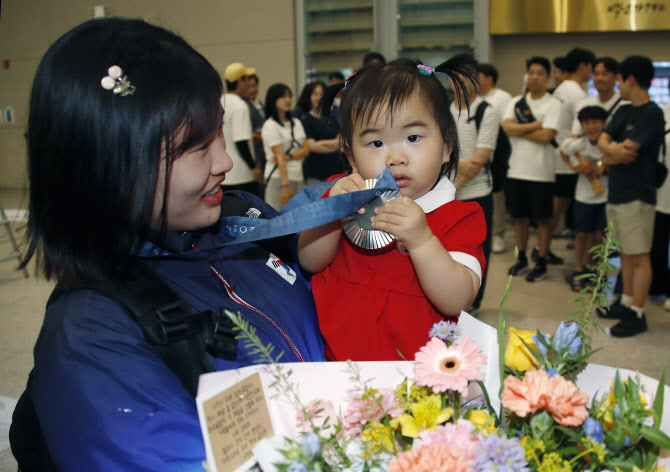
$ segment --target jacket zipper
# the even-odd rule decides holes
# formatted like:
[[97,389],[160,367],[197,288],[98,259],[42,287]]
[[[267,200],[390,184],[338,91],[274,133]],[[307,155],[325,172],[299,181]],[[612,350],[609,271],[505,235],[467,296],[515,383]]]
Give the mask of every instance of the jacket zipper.
[[294,344],[284,330],[275,322],[269,317],[262,312],[245,301],[234,292],[232,287],[210,263],[210,267],[213,272],[224,285],[229,296],[236,302],[257,313],[273,325],[282,335],[289,344],[294,353],[295,353],[301,362],[305,362],[304,359]]

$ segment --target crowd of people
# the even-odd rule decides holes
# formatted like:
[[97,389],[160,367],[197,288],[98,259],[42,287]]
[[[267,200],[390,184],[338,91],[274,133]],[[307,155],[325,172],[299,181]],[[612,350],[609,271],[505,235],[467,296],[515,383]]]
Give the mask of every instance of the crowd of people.
[[[199,372],[240,368],[258,361],[260,354],[236,338],[226,311],[237,312],[263,343],[283,352],[282,362],[338,360],[397,360],[418,350],[432,324],[477,308],[484,290],[489,253],[500,251],[507,211],[513,220],[519,257],[509,272],[536,283],[547,274],[547,264],[562,262],[549,249],[558,218],[572,208],[577,262],[572,284],[590,265],[587,248],[601,237],[607,221],[618,221],[614,236],[621,244],[623,295],[603,316],[620,319],[611,334],[626,337],[647,330],[643,307],[652,279],[651,251],[664,255],[665,262],[653,267],[655,290],[668,290],[667,258],[670,217],[667,181],[657,194],[657,165],[664,132],[662,111],[649,99],[648,90],[654,71],[650,59],[635,55],[619,63],[576,48],[561,62],[564,80],[550,95],[551,62],[542,56],[528,59],[523,94],[514,98],[496,87],[497,69],[462,53],[434,67],[406,58],[387,63],[379,53],[369,53],[357,74],[306,84],[294,108],[292,89],[283,83],[271,84],[262,103],[256,70],[239,62],[228,65],[222,79],[212,65],[179,36],[138,19],[109,18],[86,21],[61,37],[44,54],[33,82],[27,135],[30,196],[27,251],[21,267],[35,259],[40,273],[57,282],[34,352],[35,366],[15,413],[10,438],[21,470],[200,470],[205,452],[194,398]],[[339,219],[278,238],[243,243],[221,217],[274,218],[295,194],[310,195],[314,202],[345,202],[381,173],[390,173],[401,195],[381,205],[351,209],[373,228],[393,235],[394,243],[374,250],[361,248],[344,235]],[[531,224],[539,229],[532,271],[526,253]],[[588,98],[581,87],[593,71],[598,97]],[[300,192],[306,184],[332,181],[323,193]],[[493,171],[499,158],[509,162],[501,180]],[[447,75],[453,98],[435,74]]]
[[[660,111],[646,93],[654,73],[652,61],[639,55],[628,58],[621,63],[609,56],[597,57],[588,49],[574,48],[561,58],[531,57],[526,63],[522,94],[515,97],[497,87],[498,71],[493,64],[478,63],[478,88],[467,91],[468,97],[455,97],[450,108],[457,128],[461,157],[454,179],[457,200],[478,202],[484,213],[487,229],[483,247],[485,257],[506,251],[504,232],[511,217],[519,256],[508,272],[512,275],[526,274],[528,283],[545,279],[549,266],[566,263],[551,250],[552,237],[562,231],[574,237],[574,269],[565,281],[577,292],[587,285],[586,275],[597,265],[588,250],[602,240],[608,222],[617,221],[615,237],[623,246],[622,267],[619,285],[621,296],[603,316],[623,320],[610,331],[614,336],[629,336],[647,330],[643,307],[650,288],[653,295],[665,295],[670,289],[667,273],[667,256],[649,258],[651,251],[666,250],[669,228],[662,215],[668,215],[662,200],[665,187],[660,187],[657,200],[652,156],[659,156],[665,133]],[[284,85],[285,97],[273,96],[269,87],[265,105],[266,119],[261,135],[265,156],[269,156],[264,181],[256,177],[257,190],[279,211],[301,187],[351,170],[349,159],[340,147],[340,93],[335,98],[327,116],[321,118],[316,111],[320,99],[327,87],[346,82],[342,74],[336,71],[329,76],[329,84],[317,80],[304,86],[296,107],[277,116],[268,111],[276,108],[291,109],[291,91]],[[491,168],[496,152],[502,155],[501,138],[511,146],[505,184],[495,184]],[[484,293],[486,274],[484,270],[478,295],[468,309],[477,311]],[[371,63],[386,64],[385,58],[377,52],[364,57],[363,70]],[[258,101],[252,103],[257,86],[246,93],[250,111],[258,110]],[[592,77],[598,95],[588,97],[584,87]],[[629,209],[627,214],[613,213],[632,202],[639,202],[642,208]],[[627,154],[610,145],[619,141],[629,139]],[[536,244],[527,255],[531,227],[537,230]],[[251,68],[244,77],[232,77],[257,83],[257,77]],[[230,64],[225,75],[243,69],[241,64]],[[235,90],[239,85],[226,79],[230,89]],[[616,176],[623,171],[628,176],[623,182]],[[607,148],[619,158],[607,157]],[[238,142],[238,137],[230,134],[229,141]],[[610,122],[624,129],[608,128]],[[630,219],[645,214],[645,220]],[[263,166],[263,155],[255,161]],[[625,229],[636,228],[629,236]],[[283,129],[282,140],[276,133]]]

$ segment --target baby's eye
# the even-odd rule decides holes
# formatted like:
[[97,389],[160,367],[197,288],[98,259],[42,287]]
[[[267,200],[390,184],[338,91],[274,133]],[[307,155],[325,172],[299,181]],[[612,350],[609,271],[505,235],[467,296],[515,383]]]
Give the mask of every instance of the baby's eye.
[[370,142],[368,145],[373,148],[377,149],[382,147],[383,146],[383,142],[379,140],[377,140]]
[[421,137],[417,135],[411,135],[407,137],[407,141],[411,143],[414,143],[419,141]]

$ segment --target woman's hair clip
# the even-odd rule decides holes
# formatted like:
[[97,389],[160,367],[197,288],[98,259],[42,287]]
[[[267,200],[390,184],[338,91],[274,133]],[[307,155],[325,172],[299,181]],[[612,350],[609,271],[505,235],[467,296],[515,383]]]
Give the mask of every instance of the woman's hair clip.
[[127,80],[127,76],[123,75],[123,71],[118,65],[113,65],[108,70],[108,76],[105,76],[101,81],[102,87],[107,90],[112,90],[115,95],[119,95],[123,97],[134,93],[135,87]]
[[435,71],[435,69],[426,65],[422,64],[418,64],[417,67],[422,75],[426,75],[428,76],[432,75]]

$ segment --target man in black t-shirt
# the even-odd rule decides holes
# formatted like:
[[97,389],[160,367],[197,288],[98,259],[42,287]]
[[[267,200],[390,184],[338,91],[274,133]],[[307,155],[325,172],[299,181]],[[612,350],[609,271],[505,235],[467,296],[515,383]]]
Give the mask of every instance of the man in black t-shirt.
[[654,75],[654,66],[649,58],[641,56],[630,56],[619,65],[618,83],[622,98],[631,101],[631,105],[621,106],[599,138],[598,146],[605,155],[601,163],[610,166],[609,189],[607,211],[608,220],[617,223],[612,237],[621,243],[621,272],[623,279],[623,296],[603,313],[598,312],[599,316],[609,319],[621,319],[619,323],[611,328],[610,334],[617,337],[629,337],[647,330],[644,306],[651,282],[651,263],[649,255],[652,243],[656,200],[655,166],[664,137],[664,120],[662,110],[650,100],[648,90]]

